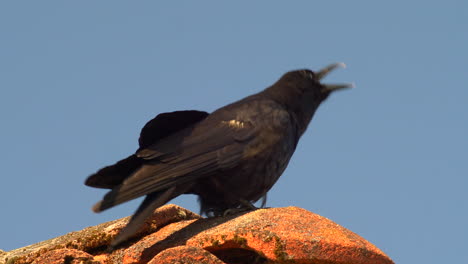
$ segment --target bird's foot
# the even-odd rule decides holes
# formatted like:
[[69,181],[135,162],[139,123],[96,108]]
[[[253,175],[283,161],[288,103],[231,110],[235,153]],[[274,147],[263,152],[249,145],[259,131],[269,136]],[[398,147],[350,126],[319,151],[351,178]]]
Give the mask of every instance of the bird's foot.
[[232,215],[243,212],[248,211],[249,209],[241,207],[242,208],[231,208],[224,211],[222,215],[224,217]]
[[245,208],[252,210],[256,210],[260,208],[257,207],[249,201],[248,201],[244,199],[240,199],[241,206],[242,208],[242,204]]
[[223,213],[223,217],[224,217],[242,212],[251,211],[259,209],[259,208],[254,205],[250,202],[246,200],[242,199],[240,201],[241,204],[240,207],[227,209]]

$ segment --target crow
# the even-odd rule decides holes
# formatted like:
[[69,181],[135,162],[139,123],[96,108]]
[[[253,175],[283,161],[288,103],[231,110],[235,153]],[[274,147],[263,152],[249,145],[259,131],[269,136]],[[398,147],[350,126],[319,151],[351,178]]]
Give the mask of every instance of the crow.
[[127,225],[110,244],[112,248],[130,238],[153,211],[181,194],[193,194],[198,195],[201,213],[211,216],[220,216],[231,210],[255,209],[254,203],[264,197],[282,174],[295,150],[299,140],[305,131],[319,105],[334,91],[353,86],[349,84],[324,84],[320,82],[327,74],[338,67],[344,67],[344,63],[334,63],[317,72],[306,69],[287,72],[274,84],[260,92],[223,107],[210,114],[202,111],[179,111],[159,114],[145,125],[140,133],[139,148],[134,154],[88,177],[85,184],[92,187],[111,189],[104,198],[93,206],[93,212],[100,212],[133,199],[146,195],[144,200],[136,211]]

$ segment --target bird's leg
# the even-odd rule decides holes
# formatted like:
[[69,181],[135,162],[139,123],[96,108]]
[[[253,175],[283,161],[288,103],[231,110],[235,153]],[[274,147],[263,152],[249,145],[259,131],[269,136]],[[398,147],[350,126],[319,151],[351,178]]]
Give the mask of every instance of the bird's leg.
[[266,208],[265,205],[266,207],[267,197],[267,193],[265,193],[265,194],[262,198],[262,200],[260,208]]

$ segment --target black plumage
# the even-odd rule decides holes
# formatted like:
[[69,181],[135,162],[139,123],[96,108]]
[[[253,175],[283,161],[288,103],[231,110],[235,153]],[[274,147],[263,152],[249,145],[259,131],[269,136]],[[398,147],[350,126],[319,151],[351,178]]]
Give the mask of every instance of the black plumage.
[[260,92],[221,108],[210,114],[198,111],[182,111],[160,114],[146,124],[141,133],[139,141],[140,147],[134,154],[123,160],[102,169],[88,178],[85,184],[94,187],[112,189],[92,208],[96,213],[133,199],[146,195],[146,197],[128,224],[110,246],[114,246],[130,237],[153,210],[182,194],[198,194],[202,214],[220,215],[226,210],[246,207],[264,197],[283,172],[293,154],[299,139],[306,129],[317,108],[333,91],[351,86],[346,84],[328,85],[319,82],[328,72],[343,64],[333,64],[316,73],[309,70],[297,70],[286,73],[273,85]]

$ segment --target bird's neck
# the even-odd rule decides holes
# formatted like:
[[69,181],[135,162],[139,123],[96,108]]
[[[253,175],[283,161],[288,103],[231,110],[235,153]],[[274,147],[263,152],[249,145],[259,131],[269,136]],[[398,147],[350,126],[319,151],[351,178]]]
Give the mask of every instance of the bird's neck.
[[300,96],[297,92],[296,94],[294,87],[289,87],[286,85],[272,85],[261,92],[258,94],[262,96],[262,97],[267,98],[274,101],[278,103],[284,107],[289,111],[292,111],[293,109],[297,104],[298,98]]
[[281,86],[281,87],[274,85],[269,87],[260,93],[262,97],[265,97],[278,103],[284,107],[291,115],[297,124],[299,135],[302,135],[305,131],[313,116],[320,103],[304,94],[299,94],[297,89],[293,87]]

